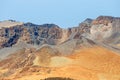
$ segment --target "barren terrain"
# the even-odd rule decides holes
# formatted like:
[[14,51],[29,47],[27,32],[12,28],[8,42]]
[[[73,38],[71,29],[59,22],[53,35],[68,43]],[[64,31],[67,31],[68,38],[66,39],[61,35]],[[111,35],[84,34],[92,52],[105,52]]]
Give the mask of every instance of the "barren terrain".
[[[68,77],[77,80],[120,80],[120,55],[114,52],[109,50],[102,47],[96,46],[95,46],[91,48],[85,48],[77,50],[72,54],[68,56],[60,57],[61,56],[51,57],[51,59],[50,64],[46,67],[40,67],[39,65],[35,67],[29,67],[25,70],[20,73],[19,71],[20,69],[17,71],[16,69],[16,73],[6,79],[14,80],[38,80],[43,79],[49,77]],[[1,72],[3,71],[5,70],[1,70]],[[37,60],[36,61],[37,63]]]

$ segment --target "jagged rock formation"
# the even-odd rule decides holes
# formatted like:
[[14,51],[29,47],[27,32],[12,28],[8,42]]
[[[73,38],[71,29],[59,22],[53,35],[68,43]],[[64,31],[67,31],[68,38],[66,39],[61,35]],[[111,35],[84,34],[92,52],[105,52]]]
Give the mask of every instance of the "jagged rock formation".
[[30,23],[26,23],[26,24],[14,26],[9,28],[4,28],[0,29],[0,34],[1,32],[0,37],[0,41],[1,39],[0,43],[0,47],[9,47],[17,43],[21,42],[25,42],[29,44],[37,44],[37,45],[46,43],[51,44],[57,44],[57,40],[60,39],[61,39],[62,35],[62,30],[63,29],[59,28],[59,26],[52,24],[37,25]]
[[[90,39],[98,41],[103,41],[116,44],[120,42],[119,36],[120,24],[120,18],[113,17],[107,16],[100,16],[94,20],[90,19],[89,18],[84,21],[81,23],[80,23],[78,27],[70,28],[69,28],[65,30],[54,24],[48,24],[38,25],[30,23],[21,24],[17,24],[19,23],[12,20],[5,22],[0,22],[0,25],[4,26],[2,27],[0,26],[1,27],[0,32],[0,47],[9,47],[20,42],[24,42],[30,44],[38,45],[45,44],[49,44],[54,45],[59,44],[69,39],[78,39],[82,36],[83,36]],[[5,27],[6,25],[10,25],[12,27]],[[9,22],[10,24],[7,23]],[[14,26],[13,24],[14,22]]]
[[104,41],[108,43],[115,43],[113,44],[118,43],[119,43],[119,39],[120,40],[118,35],[120,34],[119,32],[120,28],[120,18],[116,17],[106,16],[99,16],[97,19],[92,22],[92,26],[90,30],[91,36],[93,40],[102,41]]
[[[45,44],[54,45],[59,45],[55,48],[59,50],[59,52],[68,54],[73,53],[71,52],[75,50],[74,49],[84,45],[84,46],[88,46],[90,47],[92,42],[93,43],[95,44],[98,42],[102,45],[106,46],[107,43],[107,47],[111,48],[118,49],[119,51],[120,38],[119,33],[120,35],[119,29],[120,31],[120,18],[116,17],[104,16],[100,16],[94,20],[92,19],[87,18],[86,20],[82,22],[76,27],[65,29],[60,28],[58,25],[52,24],[48,24],[38,25],[31,23],[26,23],[18,24],[18,22],[11,20],[9,20],[9,23],[13,24],[14,23],[15,25],[8,27],[1,27],[0,32],[0,48],[9,47],[11,47],[20,43],[27,44],[36,45],[40,45],[40,46]],[[9,25],[8,24],[4,22],[0,22],[0,25],[7,25]],[[5,51],[3,52],[7,55],[6,56],[8,55]],[[12,50],[14,51],[18,50],[17,48],[16,50]],[[114,46],[118,45],[117,46],[117,47]],[[79,45],[77,44],[80,43]],[[110,47],[109,46],[110,44]]]

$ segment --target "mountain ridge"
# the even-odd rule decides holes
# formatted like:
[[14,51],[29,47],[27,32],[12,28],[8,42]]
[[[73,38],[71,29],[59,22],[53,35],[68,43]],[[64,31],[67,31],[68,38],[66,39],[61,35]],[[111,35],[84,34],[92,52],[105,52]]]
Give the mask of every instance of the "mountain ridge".
[[[54,77],[68,77],[72,79],[78,80],[82,79],[83,80],[119,80],[120,78],[120,46],[120,31],[119,33],[120,27],[120,18],[113,17],[107,16],[100,16],[95,19],[90,19],[88,18],[82,22],[77,26],[66,29],[60,28],[58,25],[54,24],[47,24],[39,25],[31,23],[25,23],[21,25],[17,25],[10,27],[2,27],[0,30],[0,79],[3,80],[31,80],[29,79],[41,80],[39,79],[45,80],[45,78]],[[10,20],[14,23],[15,21]]]
[[[69,28],[68,29],[64,29],[55,24],[45,24],[41,25],[30,23],[31,22],[19,24],[14,20],[7,20],[12,23],[11,24],[16,22],[16,24],[10,27],[6,28],[3,26],[5,25],[1,26],[5,28],[1,28],[0,31],[1,35],[0,36],[0,47],[9,47],[13,45],[22,41],[23,42],[25,42],[29,44],[33,44],[40,45],[45,43],[53,45],[60,44],[65,41],[69,39],[75,38],[73,39],[78,39],[82,36],[86,37],[87,38],[92,39],[96,41],[100,41],[103,42],[108,40],[106,39],[112,38],[112,36],[120,34],[119,32],[120,26],[119,27],[120,21],[120,17],[104,16],[100,16],[95,19],[92,19],[88,18],[84,21],[79,24],[78,26]],[[116,37],[116,40],[112,39],[114,40],[114,44],[119,44],[119,38]],[[6,22],[6,21],[2,23],[1,21],[0,24],[0,25]],[[7,22],[6,24],[8,25]],[[110,41],[109,43],[111,43]]]

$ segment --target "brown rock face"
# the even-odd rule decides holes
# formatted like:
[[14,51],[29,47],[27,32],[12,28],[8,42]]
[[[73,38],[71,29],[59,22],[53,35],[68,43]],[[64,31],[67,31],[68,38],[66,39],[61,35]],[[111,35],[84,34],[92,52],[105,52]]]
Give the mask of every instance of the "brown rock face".
[[15,26],[8,28],[4,28],[0,29],[0,34],[1,32],[0,37],[0,45],[1,49],[3,47],[9,47],[17,43],[22,42],[28,43],[31,44],[37,44],[37,45],[46,43],[49,44],[57,44],[57,41],[55,41],[62,38],[62,30],[63,29],[59,28],[59,26],[52,24],[37,25],[30,23],[26,23],[26,24]]
[[114,17],[108,16],[98,16],[100,17],[96,18],[97,19],[93,21],[92,24],[97,25],[97,24],[101,24],[108,25],[108,23],[112,23],[114,19]]
[[100,41],[101,42],[102,40],[102,42],[115,44],[119,43],[120,39],[120,35],[119,37],[120,33],[119,31],[120,29],[120,18],[118,17],[104,16],[100,16],[94,20],[93,21],[91,25],[90,31],[91,37],[93,40]]
[[24,29],[20,26],[14,26],[16,27],[4,28],[0,29],[0,34],[1,32],[0,37],[0,46],[3,47],[9,47],[13,45],[14,44],[16,44],[23,30]]
[[78,27],[72,28],[67,29],[65,30],[54,24],[50,24],[36,25],[31,23],[27,23],[6,28],[5,27],[0,29],[0,44],[1,48],[4,47],[9,47],[15,44],[20,42],[24,42],[30,44],[35,44],[39,45],[43,44],[47,43],[45,44],[50,44],[54,45],[55,44],[59,44],[69,39],[79,39],[81,35],[81,34],[85,33],[89,33],[90,31],[90,24],[92,20],[90,19],[86,19],[85,21],[81,23]]
[[[120,31],[119,33],[120,27],[120,18],[108,16],[100,16],[94,20],[90,19],[89,18],[84,21],[83,22],[79,24],[79,26],[71,28],[65,29],[65,30],[54,24],[48,24],[38,25],[30,23],[21,24],[12,26],[13,27],[1,27],[0,32],[0,48],[7,47],[9,47],[20,42],[25,42],[25,43],[37,45],[48,44],[54,45],[59,44],[68,40],[69,39],[80,39],[82,35],[83,36],[94,40],[106,40],[106,38],[112,39],[110,40],[115,42],[116,43],[120,42],[120,40],[113,40],[118,37],[119,37]],[[114,35],[117,35],[117,37],[113,38]],[[14,20],[14,24],[16,23]],[[3,23],[0,23],[1,24],[3,25]]]
[[70,28],[68,31],[69,36],[72,36],[73,39],[80,39],[82,35],[83,37],[83,34],[90,34],[90,32],[91,24],[93,20],[88,18],[89,19],[87,19],[81,23],[80,23],[78,27]]
[[[25,26],[26,29],[27,27],[26,34],[26,35],[30,37],[30,39],[27,39],[31,41],[28,41],[28,43],[35,44],[42,44],[46,43],[51,44],[55,44],[58,42],[54,42],[56,41],[54,40],[61,39],[62,35],[62,30],[63,29],[59,28],[59,26],[52,24],[46,24],[42,25],[34,25],[30,27],[31,26]],[[25,34],[24,33],[22,37],[24,37]]]

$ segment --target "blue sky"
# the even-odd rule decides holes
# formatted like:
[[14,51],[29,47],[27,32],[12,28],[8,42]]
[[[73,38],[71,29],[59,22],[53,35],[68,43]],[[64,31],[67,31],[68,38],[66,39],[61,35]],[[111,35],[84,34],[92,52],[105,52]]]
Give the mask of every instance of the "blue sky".
[[93,19],[99,16],[100,15],[106,15],[111,16],[120,17],[120,0],[0,0],[0,21],[11,19],[24,22],[31,22],[36,24],[53,23],[54,23],[64,28],[76,26],[81,22],[85,20],[87,18],[93,18]]

